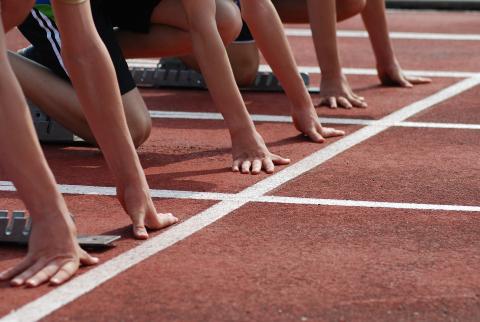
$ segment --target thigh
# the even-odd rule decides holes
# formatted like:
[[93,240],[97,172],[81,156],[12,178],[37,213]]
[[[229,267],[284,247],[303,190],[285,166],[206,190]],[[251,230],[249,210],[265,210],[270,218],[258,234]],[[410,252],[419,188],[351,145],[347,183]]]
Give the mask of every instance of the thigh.
[[[162,0],[154,9],[151,18],[151,23],[153,24],[164,25],[177,28],[185,31],[189,30],[189,26],[186,14],[182,4],[181,0]],[[226,10],[231,9],[231,7],[225,5],[225,0],[216,0],[217,7]],[[217,15],[222,15],[223,12],[221,10],[217,10]]]
[[187,19],[185,11],[182,5],[181,0],[162,0],[154,9],[151,18],[151,24],[165,25],[173,27],[184,30],[188,30],[189,28]]
[[2,23],[6,32],[7,32],[11,29],[19,24],[23,21],[34,4],[34,0],[0,0],[0,9],[2,16]]

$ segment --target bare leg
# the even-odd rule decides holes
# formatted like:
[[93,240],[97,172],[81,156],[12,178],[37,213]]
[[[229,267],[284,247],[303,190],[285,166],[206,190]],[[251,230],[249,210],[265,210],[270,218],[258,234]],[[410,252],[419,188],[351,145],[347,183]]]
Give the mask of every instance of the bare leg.
[[[44,112],[56,120],[68,129],[89,142],[96,144],[95,139],[86,120],[85,116],[75,91],[70,83],[57,76],[48,69],[36,63],[18,55],[10,52],[9,57],[12,66],[25,94],[32,102],[41,107]],[[135,146],[140,146],[148,138],[151,128],[151,122],[147,108],[137,88],[122,96],[123,105],[125,110],[128,126],[134,142]]]
[[248,86],[253,83],[256,77],[260,61],[259,52],[255,42],[249,43],[236,43],[230,44],[227,48],[227,50],[237,84],[240,86]]
[[[258,49],[254,43],[235,43],[228,46],[228,52],[229,56],[237,83],[241,86],[246,86],[250,84],[254,81],[258,69],[259,61]],[[271,0],[284,23],[309,23],[308,9],[306,0]],[[360,13],[364,8],[366,4],[366,0],[336,0],[337,10],[337,21],[343,21]]]
[[[177,0],[162,0],[153,12],[151,20],[152,24],[149,34],[143,34],[121,31],[118,32],[118,39],[124,53],[127,58],[166,57],[171,56],[182,56],[192,54],[192,44],[189,29],[189,25],[181,1]],[[216,14],[217,26],[224,43],[229,43],[235,39],[239,32],[241,27],[240,20],[240,14],[236,5],[229,0],[216,0]]]

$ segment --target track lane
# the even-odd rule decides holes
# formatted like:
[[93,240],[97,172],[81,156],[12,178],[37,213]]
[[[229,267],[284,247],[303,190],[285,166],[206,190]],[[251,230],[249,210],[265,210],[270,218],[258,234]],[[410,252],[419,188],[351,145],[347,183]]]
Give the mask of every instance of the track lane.
[[108,321],[120,316],[126,321],[149,320],[195,321],[202,320],[276,321],[309,320],[341,320],[372,321],[420,319],[429,321],[453,318],[469,321],[478,309],[477,293],[480,280],[475,272],[479,269],[479,219],[468,214],[455,214],[444,212],[433,214],[423,212],[370,209],[341,209],[330,207],[288,206],[250,204],[186,240],[145,261],[48,317],[45,321],[57,321],[74,317],[79,321]]
[[458,204],[476,206],[480,205],[478,197],[478,178],[476,174],[480,173],[480,164],[474,161],[478,153],[478,131],[438,129],[393,128],[367,142],[352,149],[293,182],[279,189],[272,195],[320,198],[345,198],[357,200],[388,201],[402,202]]
[[[75,195],[65,195],[69,208],[75,216],[78,230],[80,234],[120,234],[123,238],[116,242],[116,247],[102,252],[93,252],[94,255],[99,257],[103,263],[141,244],[141,242],[134,240],[130,230],[130,221],[114,197]],[[42,296],[51,291],[51,287],[44,286],[34,289],[20,289],[8,287],[8,283],[2,282],[0,286],[2,297],[0,304],[0,316],[6,315],[13,310]],[[158,211],[171,212],[184,221],[215,203],[214,201],[185,200],[181,202],[167,199],[156,199],[154,202]],[[22,259],[26,251],[25,247],[1,246],[0,251],[0,271],[9,268]],[[0,192],[0,197],[2,201],[2,209],[25,209],[22,202],[18,199],[14,193]],[[94,267],[80,269],[79,277],[93,268]],[[151,232],[151,237],[157,236],[160,232]]]

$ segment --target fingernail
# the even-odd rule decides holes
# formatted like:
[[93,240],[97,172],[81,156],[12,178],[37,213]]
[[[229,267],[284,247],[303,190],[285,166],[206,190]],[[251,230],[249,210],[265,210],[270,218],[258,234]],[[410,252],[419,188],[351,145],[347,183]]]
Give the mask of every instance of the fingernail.
[[10,282],[14,285],[20,285],[24,282],[20,279],[14,279]]
[[60,284],[60,280],[59,280],[56,278],[52,278],[50,281],[50,283],[56,285]]
[[37,286],[37,282],[33,281],[28,281],[25,283],[27,287],[35,287]]

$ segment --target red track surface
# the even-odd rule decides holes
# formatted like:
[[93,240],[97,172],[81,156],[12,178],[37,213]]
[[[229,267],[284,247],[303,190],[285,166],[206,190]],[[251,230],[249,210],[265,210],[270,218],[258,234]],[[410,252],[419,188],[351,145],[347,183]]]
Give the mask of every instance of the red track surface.
[[[250,203],[191,236],[145,260],[49,315],[45,320],[104,321],[172,320],[181,321],[308,321],[479,321],[480,263],[480,229],[479,212],[392,209],[378,208]],[[354,147],[274,190],[267,195],[385,202],[479,206],[479,130],[438,129],[393,127]],[[229,173],[230,156],[227,132],[221,120],[155,120],[152,138],[138,151],[152,189],[236,193],[266,179],[268,175],[246,176]],[[405,69],[480,72],[480,60],[474,56],[480,51],[480,41],[394,40],[398,56]],[[370,107],[364,110],[342,110],[318,109],[320,116],[376,120],[461,81],[453,78],[435,78],[434,83],[412,89],[382,88],[374,76],[349,76],[353,87],[368,100]],[[66,200],[74,213],[81,233],[119,233],[124,237],[114,249],[98,254],[103,263],[143,244],[131,238],[126,217],[114,197],[71,195]],[[45,152],[60,184],[112,186],[113,181],[99,152],[92,148],[48,146]],[[469,34],[480,31],[480,15],[469,13],[395,13],[390,14],[391,31]],[[480,124],[478,87],[460,94],[412,117],[408,121]],[[256,124],[273,152],[288,156],[295,163],[341,139],[333,140],[323,145],[313,144],[300,137],[291,124],[265,122]],[[145,90],[143,94],[150,109],[165,111],[216,112],[206,91]],[[340,38],[342,58],[346,68],[375,68],[367,39]],[[12,289],[5,282],[1,287],[0,317],[49,293],[52,289],[44,286],[34,290]],[[289,104],[284,95],[249,93],[244,96],[252,114],[288,115]],[[203,200],[155,199],[158,209],[174,212],[183,222],[218,202]],[[316,66],[311,40],[294,36],[291,40],[300,66]],[[1,247],[0,252],[0,270],[10,267],[24,255],[23,249]],[[13,192],[1,192],[1,208],[16,209],[24,207]],[[361,30],[360,19],[355,19],[341,24],[343,30]],[[9,37],[10,48],[18,48],[26,43],[13,32]],[[337,126],[353,134],[361,125]],[[164,236],[164,230],[151,236]],[[312,75],[313,82],[318,82],[318,75]]]

